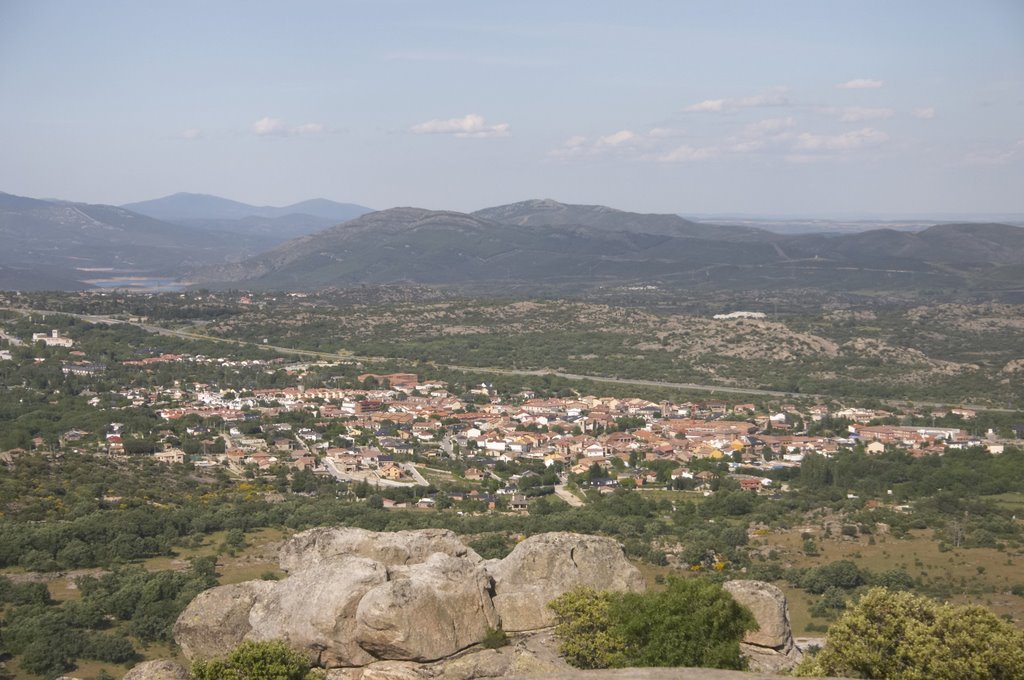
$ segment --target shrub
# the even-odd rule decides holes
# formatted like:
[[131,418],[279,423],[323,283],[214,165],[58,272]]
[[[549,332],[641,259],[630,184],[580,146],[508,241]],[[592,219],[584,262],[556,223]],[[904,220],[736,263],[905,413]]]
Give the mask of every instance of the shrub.
[[855,605],[848,609],[828,631],[825,648],[815,656],[807,658],[797,669],[797,675],[839,676],[901,680],[954,680],[962,678],[1024,678],[1024,633],[980,605],[958,606],[938,603],[925,597],[905,592],[893,592],[883,588],[873,588]]
[[469,543],[470,547],[485,559],[501,559],[507,556],[511,551],[513,546],[509,540],[499,533],[492,533],[479,538]]
[[717,584],[701,579],[683,579],[669,576],[665,591],[640,594],[598,592],[584,588],[575,590],[558,598],[549,605],[556,612],[556,633],[561,641],[561,650],[569,663],[580,668],[686,666],[741,669],[744,664],[739,652],[739,642],[745,632],[757,628],[753,616]]
[[489,649],[496,649],[509,645],[508,637],[504,630],[499,626],[496,630],[489,627],[481,643],[484,648]]
[[621,595],[614,604],[612,614],[626,641],[626,657],[630,666],[690,666],[741,669],[744,664],[739,652],[739,641],[747,631],[757,627],[752,615],[718,585],[699,579],[670,578],[665,592]]
[[625,646],[625,640],[612,624],[610,612],[614,595],[606,591],[599,592],[587,587],[579,587],[560,596],[548,605],[556,614],[555,632],[561,642],[560,651],[570,665],[585,669],[617,667],[622,665],[621,660]]
[[309,662],[301,653],[289,647],[284,641],[271,640],[258,642],[246,641],[236,648],[224,659],[206,661],[198,660],[192,666],[191,673],[193,680],[307,680],[312,675]]

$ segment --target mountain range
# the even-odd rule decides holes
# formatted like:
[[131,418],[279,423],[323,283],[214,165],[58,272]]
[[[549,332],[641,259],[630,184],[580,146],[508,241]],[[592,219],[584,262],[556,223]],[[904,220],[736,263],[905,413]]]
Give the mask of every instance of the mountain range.
[[178,193],[163,198],[127,204],[120,207],[154,218],[202,230],[244,237],[250,253],[265,250],[287,240],[311,234],[370,212],[372,208],[350,203],[340,203],[321,198],[308,200],[282,207],[255,206],[211,195],[188,193]]
[[[0,286],[7,288],[73,288],[97,285],[96,278],[126,276],[172,278],[204,286],[262,289],[312,289],[386,283],[412,283],[498,290],[546,287],[566,292],[604,285],[658,284],[669,288],[821,288],[827,290],[898,290],[943,289],[1018,290],[1024,288],[1024,228],[1001,224],[941,224],[914,232],[881,229],[849,234],[780,234],[749,226],[715,225],[691,221],[675,215],[638,214],[601,206],[564,204],[550,199],[525,201],[466,213],[405,207],[365,213],[347,220],[330,216],[363,207],[317,200],[280,208],[259,208],[209,196],[182,194],[129,206],[151,212],[150,216],[122,207],[35,200],[0,193],[0,235],[8,245],[0,256]],[[305,214],[307,233],[290,238],[298,228],[285,218]],[[301,206],[317,214],[288,212]]]
[[148,285],[154,278],[166,283],[199,266],[241,259],[267,250],[290,239],[313,233],[371,210],[365,207],[317,199],[279,208],[253,206],[213,196],[194,194],[177,194],[160,199],[119,206],[29,198],[0,192],[0,238],[5,246],[0,251],[0,289],[83,289],[98,285],[119,285],[141,280]]
[[412,283],[485,286],[492,290],[510,286],[554,286],[566,289],[635,283],[654,283],[677,288],[785,288],[816,287],[834,290],[974,287],[1003,289],[1024,284],[1024,229],[1002,224],[954,224],[933,226],[915,233],[884,229],[852,234],[783,235],[745,226],[719,226],[692,222],[674,215],[642,215],[599,206],[577,206],[537,199],[468,213],[397,208],[371,213],[310,236],[290,241],[260,255],[235,263],[195,272],[194,279],[212,285],[268,289],[340,287],[366,283]]
[[190,220],[237,220],[253,217],[274,219],[294,215],[306,215],[328,220],[333,224],[345,221],[373,211],[365,206],[348,203],[340,203],[321,198],[313,199],[282,207],[256,206],[211,195],[191,193],[178,193],[162,198],[121,205],[122,208],[168,222],[178,222]]

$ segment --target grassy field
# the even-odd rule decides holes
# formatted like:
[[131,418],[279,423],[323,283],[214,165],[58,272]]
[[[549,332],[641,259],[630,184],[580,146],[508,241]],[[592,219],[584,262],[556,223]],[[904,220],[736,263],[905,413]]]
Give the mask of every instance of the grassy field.
[[[772,533],[755,538],[752,542],[777,551],[785,567],[813,567],[844,559],[852,561],[862,568],[877,572],[893,569],[903,569],[921,584],[921,589],[928,594],[949,593],[948,600],[958,603],[976,603],[985,605],[1000,615],[1009,615],[1019,626],[1024,619],[1024,598],[1010,593],[1011,586],[1024,582],[1024,555],[987,548],[956,549],[943,553],[930,530],[913,531],[907,538],[901,539],[883,535],[875,537],[874,545],[865,537],[819,537],[816,541],[820,554],[812,557],[804,554],[801,532],[797,529],[781,533]],[[824,624],[825,620],[811,618],[808,608],[815,598],[787,584],[779,583],[789,598],[792,622],[795,635],[815,634],[806,627],[811,623]]]

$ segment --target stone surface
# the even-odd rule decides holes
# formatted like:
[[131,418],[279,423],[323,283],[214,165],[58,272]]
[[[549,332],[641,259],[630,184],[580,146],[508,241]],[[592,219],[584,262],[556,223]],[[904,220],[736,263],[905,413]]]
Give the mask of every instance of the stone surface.
[[481,641],[489,628],[498,628],[499,620],[490,597],[491,580],[480,564],[465,558],[436,553],[422,563],[392,571],[392,580],[365,593],[356,610],[356,641],[364,649],[380,659],[430,661],[446,657]]
[[465,557],[474,561],[482,559],[472,549],[462,543],[454,532],[444,529],[431,529],[390,532],[373,532],[358,528],[337,527],[312,529],[297,534],[285,542],[280,551],[278,559],[281,568],[287,572],[298,571],[345,556],[358,556],[378,561],[388,565],[406,565],[423,562],[431,555],[438,552],[457,557]]
[[189,680],[189,671],[179,663],[169,660],[154,660],[140,663],[135,666],[123,676],[123,680]]
[[500,561],[487,563],[487,567],[495,582],[494,604],[500,615],[503,629],[507,632],[529,631],[554,625],[554,614],[547,606],[548,602],[578,586],[584,585],[599,590],[640,592],[646,587],[639,570],[627,561],[619,544],[612,539],[588,535],[559,532],[536,535],[520,542],[509,555]]
[[424,680],[430,676],[423,675],[423,668],[418,664],[410,662],[388,661],[380,661],[364,667],[356,668],[341,668],[328,670],[326,674],[326,680]]
[[743,642],[759,646],[779,649],[793,644],[785,594],[778,587],[764,582],[748,580],[733,580],[725,583],[723,587],[737,602],[750,610],[759,626],[759,630],[747,633]]
[[324,667],[364,665],[377,659],[359,646],[356,640],[356,611],[363,596],[370,590],[388,582],[388,569],[381,562],[359,557],[345,556],[332,563],[324,562],[298,572],[277,583],[273,589],[255,602],[250,615],[251,630],[245,638],[256,640],[282,639],[299,649],[305,650],[316,664]]
[[759,626],[759,630],[748,632],[741,643],[741,652],[752,670],[764,672],[785,672],[796,666],[803,656],[801,651],[795,646],[789,621],[787,600],[784,593],[774,585],[758,581],[744,580],[727,581],[723,587],[736,601],[750,610]]
[[242,583],[216,587],[201,593],[189,604],[176,621],[173,628],[173,636],[187,659],[223,657],[245,640],[252,627],[249,618],[249,614],[257,600],[268,595],[277,583],[268,581],[250,581]]
[[327,672],[327,680],[480,680],[494,678],[504,678],[519,674],[539,674],[543,677],[558,678],[574,670],[557,653],[557,641],[550,630],[513,636],[512,643],[499,649],[483,649],[477,648],[463,652],[451,658],[431,663],[419,664],[407,662],[381,661],[359,668],[333,669]]
[[509,676],[510,680],[684,680],[791,680],[791,676],[772,673],[752,672],[702,668],[624,668],[622,669],[590,670],[574,670],[557,674],[518,674]]

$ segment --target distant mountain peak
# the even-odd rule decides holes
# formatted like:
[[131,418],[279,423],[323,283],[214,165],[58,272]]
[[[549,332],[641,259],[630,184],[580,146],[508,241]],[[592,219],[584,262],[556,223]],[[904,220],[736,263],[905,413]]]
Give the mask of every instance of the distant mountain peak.
[[180,222],[192,220],[239,220],[255,217],[270,219],[299,214],[331,220],[337,223],[349,220],[372,211],[364,206],[348,203],[339,203],[321,197],[282,207],[266,206],[256,206],[208,194],[180,192],[162,198],[127,204],[121,207],[155,218],[172,222]]

